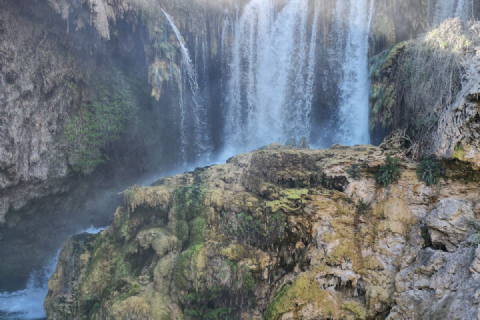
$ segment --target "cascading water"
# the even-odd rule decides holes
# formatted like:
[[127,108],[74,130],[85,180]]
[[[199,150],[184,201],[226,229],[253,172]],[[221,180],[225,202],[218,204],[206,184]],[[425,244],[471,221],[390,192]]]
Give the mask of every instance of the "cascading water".
[[[202,159],[207,160],[210,158],[212,149],[207,128],[207,116],[206,109],[198,82],[198,78],[196,70],[191,58],[189,52],[184,43],[184,40],[170,15],[166,11],[162,10],[179,43],[182,56],[182,84],[180,90],[180,102],[182,141],[182,152],[183,164],[186,165],[187,161],[187,149],[186,147],[188,140],[185,135],[188,130],[188,123],[187,119],[189,115],[193,116],[194,128],[195,153],[196,155],[195,161]],[[191,90],[191,103],[188,103],[186,93],[187,81],[188,79],[188,86]]]
[[26,289],[11,293],[0,293],[0,320],[4,317],[8,319],[42,319],[46,317],[45,312],[43,309],[43,303],[48,291],[48,280],[54,272],[55,270],[58,259],[58,252],[57,254],[43,270],[37,271],[32,273],[28,281]]
[[458,2],[455,9],[454,15],[455,17],[459,17],[461,20],[466,21],[472,18],[473,18],[474,0],[458,0]]
[[342,35],[346,35],[346,43],[344,60],[342,64],[342,69],[343,73],[340,88],[340,96],[339,117],[340,125],[338,133],[338,142],[345,145],[366,144],[370,142],[369,131],[369,96],[370,86],[368,74],[368,51],[369,49],[368,40],[374,8],[374,0],[370,0],[370,5],[368,5],[368,0],[339,0],[337,3],[336,18],[340,19],[337,23],[337,27],[342,27],[344,22],[345,12],[348,7],[348,34],[338,30],[339,37],[338,41],[343,41]]
[[274,142],[284,142],[291,137],[298,139],[304,136],[309,138],[313,94],[316,42],[316,26],[319,12],[314,13],[312,33],[308,42],[309,0],[289,0],[279,12],[274,0],[252,0],[244,9],[234,28],[232,51],[226,97],[226,109],[225,137],[227,147],[236,151],[243,151]]
[[447,19],[455,17],[459,17],[461,20],[466,21],[472,18],[472,14],[474,5],[474,0],[437,0],[435,4],[434,18],[433,21],[434,25],[440,24]]
[[445,20],[452,17],[452,16],[455,11],[455,1],[453,0],[438,0],[435,6],[434,24],[437,25],[441,23]]
[[[21,320],[45,319],[46,317],[43,305],[45,298],[48,292],[48,281],[55,271],[60,251],[57,252],[57,253],[43,269],[32,273],[28,281],[26,289],[10,293],[0,293],[0,319]],[[81,230],[79,234],[84,233],[97,234],[105,228],[95,228],[93,226],[85,230]]]

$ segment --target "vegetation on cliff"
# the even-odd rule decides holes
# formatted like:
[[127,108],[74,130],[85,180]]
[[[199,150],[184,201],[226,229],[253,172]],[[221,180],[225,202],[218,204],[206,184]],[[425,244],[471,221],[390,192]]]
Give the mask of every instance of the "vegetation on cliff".
[[[391,49],[373,58],[371,75],[373,80],[371,98],[371,130],[379,130],[383,128],[387,131],[404,130],[412,141],[411,152],[416,158],[436,152],[443,153],[436,144],[442,144],[441,136],[447,134],[451,130],[445,127],[452,125],[446,118],[453,108],[458,108],[468,103],[468,93],[477,81],[475,76],[470,69],[478,63],[476,53],[478,49],[480,36],[478,23],[474,22],[470,23],[462,22],[457,18],[449,20],[415,40],[400,43]],[[469,123],[469,119],[461,123]],[[450,146],[451,150],[457,145]]]
[[[127,81],[121,74],[117,73],[108,77],[104,76],[94,90],[90,99],[78,108],[78,110],[65,121],[61,139],[67,146],[67,152],[69,156],[69,162],[75,171],[80,172],[92,171],[98,165],[104,163],[109,160],[104,151],[104,150],[109,143],[116,142],[127,132],[129,128],[133,127],[132,122],[134,123],[137,104],[131,90],[132,86],[125,83]],[[76,84],[72,84],[71,90],[76,91]]]
[[[365,146],[350,148],[336,146],[326,150],[306,150],[272,145],[264,149],[230,159],[227,164],[214,166],[159,180],[150,187],[133,187],[125,191],[125,204],[116,211],[113,224],[98,236],[80,235],[67,242],[62,251],[57,269],[49,284],[50,290],[45,305],[50,319],[193,319],[301,319],[305,318],[356,319],[384,318],[390,313],[393,320],[405,309],[403,283],[397,282],[397,270],[413,271],[416,252],[426,253],[443,246],[453,251],[451,256],[443,256],[446,261],[455,261],[457,244],[469,246],[468,235],[476,235],[474,228],[463,228],[463,222],[447,215],[472,216],[473,204],[468,200],[458,201],[452,198],[463,193],[465,200],[478,193],[478,182],[459,180],[464,174],[459,165],[446,165],[445,180],[436,180],[440,187],[429,187],[416,172],[436,172],[433,161],[418,164],[409,160],[398,150]],[[374,176],[388,166],[394,174],[388,189],[376,184]],[[435,215],[440,215],[453,226],[447,233],[440,232],[445,225],[436,223]],[[445,307],[464,299],[452,292],[450,298],[442,300]],[[422,317],[429,309],[420,305],[414,312]],[[354,164],[357,168],[353,178],[348,172]],[[473,311],[469,301],[463,314]],[[398,300],[393,300],[393,292],[398,292]],[[425,222],[430,230],[424,236]],[[394,307],[401,311],[389,312]]]

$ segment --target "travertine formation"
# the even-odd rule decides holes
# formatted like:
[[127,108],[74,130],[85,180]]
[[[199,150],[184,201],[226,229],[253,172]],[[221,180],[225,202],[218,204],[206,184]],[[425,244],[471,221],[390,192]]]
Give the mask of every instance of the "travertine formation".
[[[387,319],[476,319],[479,315],[477,303],[480,290],[478,253],[478,216],[480,212],[478,174],[465,164],[453,161],[444,163],[446,173],[440,184],[430,187],[417,180],[416,165],[397,150],[388,150],[385,143],[383,148],[368,146],[345,147],[335,146],[326,150],[313,150],[275,145],[230,159],[227,163],[160,180],[150,187],[133,187],[125,191],[125,205],[117,209],[113,224],[98,236],[80,235],[68,241],[63,247],[56,273],[51,278],[45,306],[50,319]],[[374,176],[387,154],[401,158],[402,174],[400,180],[386,189],[375,182]],[[355,163],[360,179],[354,180],[348,172]]]

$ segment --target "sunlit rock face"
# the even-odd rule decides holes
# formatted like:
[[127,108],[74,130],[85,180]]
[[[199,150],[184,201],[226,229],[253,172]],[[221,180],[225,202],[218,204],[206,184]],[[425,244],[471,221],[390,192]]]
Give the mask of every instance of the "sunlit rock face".
[[[472,172],[469,167],[447,162],[445,177],[438,185],[429,187],[416,179],[417,163],[408,160],[400,151],[368,146],[346,147],[336,146],[326,150],[308,150],[274,144],[256,151],[234,157],[225,164],[205,168],[155,182],[151,187],[133,187],[125,191],[125,204],[117,210],[112,225],[98,236],[80,235],[68,241],[62,250],[56,272],[49,282],[49,292],[45,305],[49,319],[109,319],[207,319],[214,315],[219,319],[381,319],[454,318],[460,314],[465,320],[478,317],[478,274],[476,225],[467,222],[479,213],[477,178],[469,179]],[[400,157],[401,178],[388,188],[380,187],[373,178],[388,154]],[[351,176],[351,164],[358,164],[355,181]]]
[[[372,59],[372,91],[370,99],[371,105],[371,128],[377,132],[393,130],[402,130],[411,138],[413,156],[419,157],[432,154],[446,159],[453,158],[470,163],[477,169],[480,165],[480,147],[478,143],[479,131],[479,106],[480,81],[478,69],[480,65],[478,57],[479,47],[480,26],[478,22],[465,22],[457,18],[446,21],[417,40],[398,44],[390,50],[378,55]],[[422,69],[422,74],[414,71]]]

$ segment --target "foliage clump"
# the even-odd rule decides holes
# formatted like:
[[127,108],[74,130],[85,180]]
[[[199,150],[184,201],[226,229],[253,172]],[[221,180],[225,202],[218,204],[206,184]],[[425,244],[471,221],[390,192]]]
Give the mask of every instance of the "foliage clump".
[[385,187],[388,187],[399,179],[401,175],[400,160],[399,158],[393,158],[389,155],[387,155],[386,161],[384,165],[380,167],[378,172],[376,176],[376,181],[381,184]]
[[347,169],[347,173],[351,179],[355,180],[359,180],[363,177],[362,176],[360,172],[360,168],[358,164],[353,164]]
[[439,183],[439,178],[445,173],[439,161],[435,157],[431,156],[432,157],[426,157],[422,159],[416,171],[418,180],[425,182],[427,186],[435,185]]

